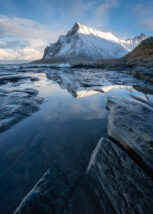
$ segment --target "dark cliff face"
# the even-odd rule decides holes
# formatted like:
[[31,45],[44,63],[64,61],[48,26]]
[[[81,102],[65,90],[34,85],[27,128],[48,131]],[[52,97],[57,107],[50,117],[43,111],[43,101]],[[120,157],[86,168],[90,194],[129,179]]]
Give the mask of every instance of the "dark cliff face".
[[142,41],[138,47],[137,47],[131,52],[121,59],[121,60],[130,61],[140,61],[153,62],[153,37],[149,37],[149,38]]
[[132,44],[138,45],[139,44],[144,40],[148,38],[147,37],[145,34],[141,33],[140,35],[136,36],[135,37],[131,39],[132,38],[128,38],[126,41],[131,43]]
[[75,34],[77,31],[78,33],[78,31],[80,27],[79,23],[75,23],[71,30],[68,32],[67,36],[71,36]]
[[147,39],[146,35],[142,33],[140,35],[133,38],[133,42],[135,43],[139,43],[144,40]]
[[49,50],[49,46],[48,46],[44,49],[44,53],[43,58],[48,54]]
[[[43,60],[47,62],[54,62],[67,61],[67,58],[63,58],[63,60],[61,56],[60,60],[56,59],[56,55],[61,49],[62,51],[63,44],[66,43],[71,43],[73,39],[74,40],[77,41],[78,37],[77,38],[77,33],[80,27],[79,23],[75,23],[71,30],[69,31],[68,32],[65,36],[63,35],[60,36],[57,42],[52,44],[49,46],[45,48],[44,53],[42,60]],[[73,49],[73,46],[72,47]]]

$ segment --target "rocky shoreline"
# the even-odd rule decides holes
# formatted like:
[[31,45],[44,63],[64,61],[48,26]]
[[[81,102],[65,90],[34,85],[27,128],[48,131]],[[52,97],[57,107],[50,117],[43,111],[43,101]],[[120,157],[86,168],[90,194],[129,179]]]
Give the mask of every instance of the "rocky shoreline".
[[[119,60],[115,59],[117,60],[105,60],[97,62],[82,62],[73,64],[59,64],[53,63],[51,64],[46,62],[46,64],[41,63],[35,64],[30,64],[29,67],[35,68],[39,68],[39,66],[42,66],[50,68],[60,68],[60,65],[69,65],[70,68],[75,69],[104,69],[110,71],[124,71],[128,73],[129,75],[133,75],[135,77],[139,79],[144,80],[151,82],[153,82],[153,62],[147,62],[143,61],[139,62],[132,62],[124,60]],[[21,66],[21,70],[22,72],[22,68]]]
[[153,170],[152,166],[153,160],[153,129],[152,125],[153,119],[153,111],[150,105],[137,100],[133,101],[114,97],[107,97],[106,106],[110,111],[108,119],[108,134],[112,139],[104,138],[100,139],[92,154],[87,168],[81,176],[73,184],[69,184],[68,179],[63,171],[56,167],[49,169],[33,189],[25,198],[17,209],[13,214],[54,213],[74,214],[78,213],[93,214],[103,213],[118,214],[120,213],[125,214],[130,213],[149,214],[153,213],[152,206],[153,190]]
[[89,68],[98,69],[102,69],[118,71],[127,71],[130,75],[134,75],[137,78],[142,80],[146,80],[152,82],[153,82],[153,64],[152,62],[148,63],[142,62],[131,62],[123,61],[117,60],[119,61],[112,62],[108,62],[90,63],[82,63],[73,65],[72,63],[72,68],[84,68],[88,69]]

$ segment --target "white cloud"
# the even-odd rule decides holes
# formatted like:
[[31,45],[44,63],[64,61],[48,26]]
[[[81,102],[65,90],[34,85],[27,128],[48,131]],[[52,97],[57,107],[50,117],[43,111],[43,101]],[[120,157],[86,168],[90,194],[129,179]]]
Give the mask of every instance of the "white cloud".
[[[43,54],[44,49],[49,42],[55,42],[59,36],[57,34],[49,29],[49,27],[42,25],[32,20],[15,17],[10,18],[6,16],[0,15],[0,60],[33,60],[41,58]],[[58,5],[58,9],[60,12],[59,22],[61,22],[61,27],[60,29],[64,29],[62,26],[64,27],[63,20],[67,19],[71,16],[72,17],[71,21],[68,21],[69,23],[77,21],[82,22],[82,20],[86,20],[85,24],[95,27],[100,25],[105,26],[109,18],[109,13],[111,9],[117,7],[119,4],[120,0],[92,0],[88,2],[84,0],[80,0],[76,1],[72,0],[67,8],[64,7],[68,6],[62,3]],[[87,19],[88,14],[91,16]]]
[[120,0],[95,0],[89,1],[87,4],[87,2],[83,0],[79,0],[74,2],[73,3],[73,15],[80,16],[84,16],[85,12],[86,13],[88,14],[91,9],[92,11],[93,16],[95,16],[95,14],[99,16],[103,16],[108,14],[109,10],[118,6],[119,6]]
[[31,20],[26,19],[22,19],[14,17],[15,18],[11,18],[4,16],[0,16],[0,60],[33,60],[41,58],[43,54],[43,51],[47,44],[56,40],[57,38],[57,34],[51,31],[45,26],[41,25],[38,23]]
[[[25,39],[25,44],[27,44],[23,47],[19,47],[21,46],[10,48],[8,47],[4,49],[0,48],[0,60],[33,60],[41,58],[43,54],[43,51],[47,44],[48,43],[42,40],[27,39],[26,41]],[[19,44],[20,44],[20,39],[19,42],[18,40]],[[13,39],[12,42],[13,44]]]
[[32,60],[36,58],[37,59],[39,59],[41,56],[40,52],[34,49],[30,48],[25,48],[18,50],[14,52],[13,50],[8,49],[6,50],[0,49],[0,60]]
[[88,0],[90,1],[84,0],[71,0],[69,5],[68,6],[67,11],[69,12],[65,13],[66,8],[63,8],[64,7],[62,3],[62,10],[61,8],[60,15],[62,15],[62,18],[66,17],[68,20],[70,17],[70,23],[75,22],[79,22],[95,27],[101,25],[107,25],[107,23],[109,20],[109,16],[111,9],[115,8],[119,6],[121,0]]
[[119,0],[105,0],[101,1],[101,4],[97,7],[96,12],[96,13],[99,17],[104,16],[108,15],[107,14],[110,10],[111,9],[119,6]]
[[7,59],[9,55],[8,55],[7,51],[6,51],[2,49],[0,49],[0,60],[2,60]]
[[16,36],[24,38],[27,38],[42,39],[51,41],[56,39],[57,38],[57,34],[56,33],[51,31],[49,28],[31,20],[18,18],[14,17],[12,18],[8,18],[10,17],[0,15],[0,37],[9,36]]

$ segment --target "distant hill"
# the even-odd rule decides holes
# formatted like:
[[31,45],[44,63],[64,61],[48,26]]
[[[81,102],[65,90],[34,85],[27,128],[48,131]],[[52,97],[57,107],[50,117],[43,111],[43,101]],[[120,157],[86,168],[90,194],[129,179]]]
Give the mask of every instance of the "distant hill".
[[122,61],[135,62],[141,62],[139,61],[146,62],[153,62],[153,37],[150,37],[144,40],[131,52],[122,58],[121,59]]

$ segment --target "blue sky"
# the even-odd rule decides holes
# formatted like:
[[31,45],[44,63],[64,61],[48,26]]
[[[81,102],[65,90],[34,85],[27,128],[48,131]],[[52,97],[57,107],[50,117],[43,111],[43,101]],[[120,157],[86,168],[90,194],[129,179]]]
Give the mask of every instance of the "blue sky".
[[128,38],[139,34],[142,32],[149,36],[153,35],[153,0],[0,0],[0,60],[32,60],[41,57],[45,46],[50,42],[55,42],[59,34],[64,34],[73,26],[74,22],[79,22],[83,24],[97,28],[103,31],[111,31],[120,38]]

